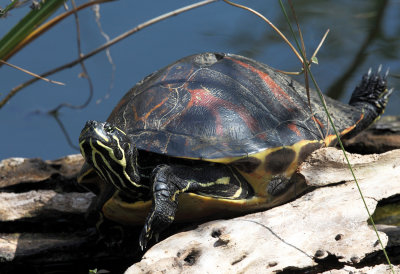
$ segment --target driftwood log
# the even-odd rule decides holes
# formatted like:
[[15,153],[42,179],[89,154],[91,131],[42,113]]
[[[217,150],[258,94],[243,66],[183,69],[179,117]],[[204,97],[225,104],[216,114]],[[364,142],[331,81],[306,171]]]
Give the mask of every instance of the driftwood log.
[[[130,268],[128,273],[165,271],[165,273],[211,273],[218,269],[226,273],[244,273],[295,271],[325,271],[330,263],[332,268],[370,264],[370,259],[374,256],[373,262],[382,261],[375,259],[381,249],[375,233],[367,224],[368,216],[348,168],[345,163],[342,152],[333,147],[316,151],[300,168],[300,172],[305,178],[307,183],[318,188],[289,203],[270,210],[228,220],[217,220],[200,225],[196,229],[178,233],[155,245],[146,253],[141,261]],[[349,155],[370,211],[374,212],[378,201],[400,193],[400,149],[378,155]],[[385,233],[378,232],[383,244],[387,245],[388,237]]]
[[[94,196],[76,183],[76,175],[84,161],[80,155],[74,155],[53,161],[45,161],[38,159],[11,158],[0,162],[0,273],[12,273],[22,271],[43,273],[62,270],[66,273],[88,273],[89,269],[105,269],[115,273],[122,273],[130,266],[126,273],[213,273],[252,272],[321,273],[382,273],[389,272],[375,233],[367,222],[368,217],[350,173],[344,162],[341,152],[333,148],[318,150],[300,167],[299,172],[310,185],[310,191],[292,202],[272,209],[228,220],[215,220],[207,223],[187,225],[183,227],[175,225],[164,236],[173,235],[155,245],[143,254],[137,246],[139,228],[117,228],[114,224],[106,225],[107,231],[99,236],[95,224],[86,222],[85,214]],[[349,155],[371,214],[380,200],[388,201],[400,196],[400,149],[377,155]],[[357,152],[379,153],[400,147],[400,128],[397,117],[384,120],[354,140],[346,141],[347,149]],[[400,239],[398,226],[378,225],[380,237],[395,265],[399,263]],[[394,266],[395,272],[400,272],[398,267]]]

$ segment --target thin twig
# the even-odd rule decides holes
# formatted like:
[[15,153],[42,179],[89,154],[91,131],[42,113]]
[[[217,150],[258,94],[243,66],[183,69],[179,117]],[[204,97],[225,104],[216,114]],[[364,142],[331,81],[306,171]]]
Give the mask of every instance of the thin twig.
[[60,85],[64,85],[66,84],[58,81],[52,80],[42,77],[41,76],[29,71],[18,66],[12,64],[0,59],[0,63],[4,64],[11,67],[21,71],[32,76],[40,79],[47,82]]
[[306,66],[308,65],[307,54],[301,29],[299,24],[297,16],[293,5],[291,0],[288,0],[289,5],[291,9],[292,14],[294,18],[299,35],[299,37],[301,44],[301,49],[300,49],[302,52],[303,62],[302,62],[304,74],[306,91],[307,93],[308,102],[311,113],[312,111],[312,110],[310,98],[309,88],[308,73],[305,67]]
[[47,113],[53,116],[61,130],[66,138],[67,141],[70,146],[74,149],[78,151],[79,151],[79,147],[77,147],[71,139],[64,125],[60,119],[59,117],[59,113],[55,111],[53,112],[49,112]]
[[[315,57],[317,54],[320,48],[324,42],[329,32],[329,28],[325,33],[319,44],[313,54],[310,60],[312,61]],[[326,136],[329,134],[330,128],[329,118],[327,114],[327,118],[326,122],[327,126],[326,132]],[[326,105],[325,97],[322,93],[322,97],[321,97],[325,105]],[[316,88],[320,89],[319,88],[318,85]],[[324,137],[325,139],[325,136],[323,136]],[[310,64],[311,66],[311,63]]]
[[[83,77],[87,79],[89,86],[89,95],[85,102],[83,104],[79,105],[74,105],[67,103],[63,103],[59,105],[54,109],[49,112],[57,112],[63,107],[67,107],[73,109],[81,109],[86,107],[90,102],[93,96],[93,90],[94,90],[92,81],[89,75],[83,60],[79,62],[81,66],[83,73]],[[75,0],[71,0],[71,3],[73,7],[74,14],[76,27],[77,37],[77,41],[78,57],[82,56],[83,55],[81,45],[81,40],[80,29],[79,18],[77,12],[77,7],[75,3]]]
[[[59,110],[63,107],[68,107],[74,109],[81,109],[87,106],[91,100],[93,93],[93,85],[90,77],[89,76],[83,61],[80,63],[84,76],[88,80],[89,86],[89,95],[87,100],[81,105],[74,105],[67,103],[62,103],[52,110],[46,112],[53,117],[56,121],[58,125],[63,133],[66,139],[68,144],[75,150],[80,150],[71,140],[70,136],[63,123],[59,117]],[[71,3],[74,9],[74,14],[76,27],[77,41],[78,56],[81,56],[82,52],[81,47],[81,40],[80,29],[79,18],[77,12],[77,8],[75,0],[71,0]]]
[[[325,33],[320,42],[318,46],[315,50],[309,62],[308,61],[310,67],[311,66],[312,60],[315,58],[321,47],[325,41],[330,30],[328,29]],[[290,72],[276,69],[276,71],[289,75],[299,75],[303,73],[304,69],[304,67],[303,66],[303,70],[299,72]]]
[[[313,119],[312,119],[319,133],[323,139],[325,138],[321,126],[320,126],[315,118],[315,115],[313,109],[312,109],[310,93],[309,78],[308,74],[310,69],[311,63],[307,58],[307,55],[303,37],[302,33],[294,7],[294,6],[291,0],[288,0],[289,5],[296,24],[297,29],[298,29],[301,46],[300,50],[301,50],[303,61],[303,66],[305,85],[307,96],[308,102],[308,106]],[[329,122],[327,119],[327,131],[326,135],[328,135],[329,127]],[[295,37],[295,35],[291,27],[290,27],[292,31],[293,36]],[[289,20],[287,24],[290,24]],[[297,39],[295,38],[296,39],[296,43],[297,43]],[[323,100],[325,100],[324,97]]]
[[[80,58],[44,73],[40,76],[46,77],[60,71],[74,66],[84,60],[93,56],[107,48],[137,32],[149,26],[169,18],[190,10],[218,1],[219,0],[207,0],[192,4],[179,9],[169,12],[147,21],[124,33],[120,35],[85,55],[82,55]],[[22,89],[37,81],[37,78],[34,78],[19,85],[12,89],[0,103],[0,109],[17,93]]]
[[262,19],[266,22],[273,28],[275,32],[277,32],[280,37],[286,42],[295,54],[298,59],[303,63],[303,60],[301,56],[295,48],[289,41],[283,33],[269,20],[264,16],[258,12],[246,6],[241,5],[236,3],[231,2],[227,0],[222,0],[225,2],[230,5],[246,10],[256,15]]
[[14,0],[9,4],[7,5],[5,9],[1,10],[0,11],[0,17],[6,16],[8,12],[9,11],[18,6],[18,0]]
[[[111,54],[110,48],[107,48],[105,51],[108,61],[111,66],[111,71],[112,69],[110,84],[107,92],[103,99],[106,99],[110,96],[111,90],[113,89],[114,85],[116,69],[116,65],[113,60]],[[101,35],[105,38],[106,42],[110,41],[110,37],[109,36],[103,29],[101,23],[100,5],[96,5],[92,7],[92,11],[94,12],[95,20]],[[100,102],[102,99],[100,99],[96,101],[96,103]]]
[[324,35],[315,51],[314,52],[311,58],[311,61],[315,58],[318,52],[322,45],[325,41],[327,36],[329,33],[330,29],[327,29],[327,30]]
[[[300,44],[297,38],[285,9],[281,0],[279,0],[282,12],[284,13],[286,19],[290,30],[295,41],[297,47],[300,51],[302,55],[301,57],[304,61],[302,62],[303,66],[303,71],[307,70],[308,73],[310,73],[310,68],[309,63],[304,54],[305,51]],[[313,120],[317,129],[321,136],[321,138],[324,138],[324,135],[320,126],[314,118]],[[308,100],[310,103],[310,96],[308,91],[307,90],[307,96]],[[311,107],[310,107],[310,111],[313,118],[314,117],[314,113],[312,111]],[[292,7],[292,12],[294,12],[294,10]],[[289,0],[289,4],[291,4],[290,0]],[[297,23],[297,27],[299,28],[299,26]],[[305,67],[304,64],[308,64]],[[312,105],[309,103],[309,107],[310,106]],[[299,37],[302,39],[302,36]],[[296,16],[295,19],[297,20]]]

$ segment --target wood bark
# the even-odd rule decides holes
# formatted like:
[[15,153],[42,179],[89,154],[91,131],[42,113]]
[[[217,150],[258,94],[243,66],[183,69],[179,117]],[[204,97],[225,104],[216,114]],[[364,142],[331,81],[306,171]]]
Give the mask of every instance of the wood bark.
[[[165,271],[169,273],[211,273],[218,268],[225,273],[241,273],[306,271],[321,272],[330,267],[342,269],[344,271],[331,273],[346,273],[347,269],[372,263],[371,272],[374,266],[389,272],[386,266],[380,266],[384,261],[375,259],[381,255],[381,248],[375,232],[368,224],[368,215],[348,168],[344,163],[342,151],[332,148],[325,148],[315,152],[300,166],[299,171],[309,185],[319,187],[289,203],[266,211],[247,215],[229,220],[218,220],[203,224],[192,230],[178,233],[152,247],[144,256],[142,261],[132,266],[127,273],[150,272]],[[379,155],[348,155],[350,161],[354,165],[365,200],[370,212],[374,212],[378,201],[400,194],[400,150],[395,150]],[[389,242],[387,234],[378,232],[384,246]]]

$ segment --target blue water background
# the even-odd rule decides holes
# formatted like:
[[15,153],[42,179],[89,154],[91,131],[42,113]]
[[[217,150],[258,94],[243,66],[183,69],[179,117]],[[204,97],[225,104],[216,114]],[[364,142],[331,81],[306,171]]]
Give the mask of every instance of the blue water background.
[[[266,23],[248,12],[218,2],[168,19],[141,31],[111,47],[111,54],[116,68],[114,81],[112,81],[112,69],[104,51],[85,62],[94,86],[94,97],[88,107],[81,110],[61,109],[59,115],[73,143],[77,146],[79,133],[87,119],[105,120],[120,98],[137,82],[150,73],[182,57],[195,53],[210,51],[236,53],[256,59],[273,67],[288,71],[300,71],[300,63],[289,48]],[[378,7],[384,3],[385,8],[380,30],[365,50],[365,59],[356,67],[344,88],[346,92],[338,99],[347,102],[354,87],[369,67],[377,68],[381,63],[385,69],[390,67],[391,74],[400,76],[400,1],[366,0],[341,1],[336,0],[324,1],[296,0],[295,5],[309,57],[326,30],[330,28],[330,33],[318,55],[319,65],[313,65],[312,70],[322,90],[327,91],[352,63],[374,24]],[[82,71],[79,65],[48,77],[54,80],[64,82],[66,86],[59,86],[40,81],[22,90],[0,110],[0,160],[9,157],[39,157],[45,159],[53,159],[79,152],[70,146],[56,121],[46,113],[61,103],[82,104],[86,99],[89,92],[87,81],[78,76]],[[71,16],[7,61],[36,73],[41,73],[75,59],[77,55],[75,20]],[[161,1],[142,1],[120,0],[100,5],[101,21],[104,31],[112,38],[147,20],[196,1],[165,0]],[[83,52],[87,53],[105,42],[96,24],[93,12],[89,9],[79,12]],[[273,22],[290,38],[290,34],[277,0],[241,1],[261,12]],[[0,100],[16,85],[32,78],[26,74],[3,65],[0,69]],[[395,90],[385,114],[400,115],[400,78],[390,77],[389,82]],[[30,8],[26,6],[12,11],[7,18],[0,20],[0,36],[4,35]],[[4,7],[9,2],[2,0],[0,6]],[[80,5],[86,1],[75,1]],[[303,81],[301,76],[295,79]]]

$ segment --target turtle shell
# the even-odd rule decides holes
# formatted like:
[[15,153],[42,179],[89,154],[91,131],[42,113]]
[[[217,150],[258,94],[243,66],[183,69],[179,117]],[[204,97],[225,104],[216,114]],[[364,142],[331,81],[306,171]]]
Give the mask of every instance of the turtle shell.
[[[311,91],[311,113],[304,87],[287,76],[263,64],[251,59],[231,54],[204,53],[186,57],[150,75],[134,86],[121,100],[107,120],[122,129],[131,136],[138,149],[170,156],[224,162],[228,159],[261,152],[271,148],[290,146],[305,140],[321,140],[329,145],[334,138],[327,123],[326,115],[315,92]],[[326,97],[326,102],[334,123],[339,131],[343,134],[351,130],[362,117],[362,111]]]

